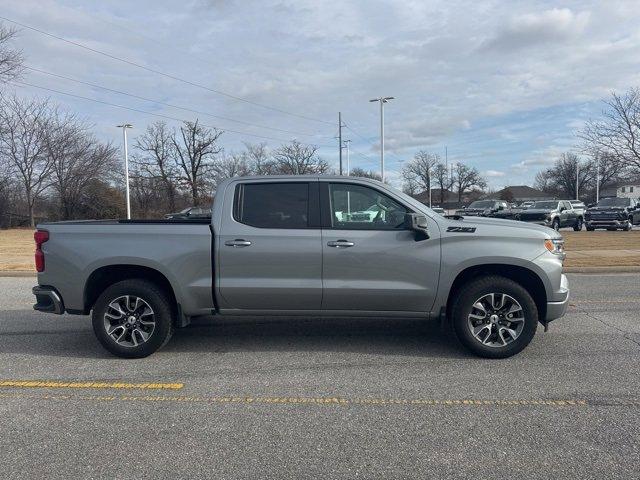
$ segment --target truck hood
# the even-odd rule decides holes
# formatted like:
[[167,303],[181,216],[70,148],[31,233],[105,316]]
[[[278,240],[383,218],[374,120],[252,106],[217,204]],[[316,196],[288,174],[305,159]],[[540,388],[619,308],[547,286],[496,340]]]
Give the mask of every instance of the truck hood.
[[530,208],[528,209],[522,210],[522,213],[532,213],[537,214],[550,213],[554,210],[550,209],[536,209]]
[[534,224],[507,219],[503,219],[491,217],[474,217],[466,218],[460,221],[459,220],[460,226],[466,226],[470,227],[474,226],[479,227],[490,226],[494,226],[502,228],[513,228],[521,230],[523,232],[523,236],[538,236],[537,234],[531,235],[532,234],[527,235],[526,232],[536,232],[543,233],[551,238],[559,238],[563,237],[559,233],[552,229],[541,225]]

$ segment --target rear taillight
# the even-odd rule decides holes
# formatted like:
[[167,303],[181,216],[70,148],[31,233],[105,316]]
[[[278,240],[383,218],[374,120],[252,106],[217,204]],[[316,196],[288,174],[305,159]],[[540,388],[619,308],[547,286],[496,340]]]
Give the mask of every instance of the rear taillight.
[[35,255],[35,264],[37,272],[43,272],[45,268],[45,262],[44,253],[42,250],[42,244],[49,240],[49,232],[42,230],[37,230],[34,234],[34,239],[36,244]]

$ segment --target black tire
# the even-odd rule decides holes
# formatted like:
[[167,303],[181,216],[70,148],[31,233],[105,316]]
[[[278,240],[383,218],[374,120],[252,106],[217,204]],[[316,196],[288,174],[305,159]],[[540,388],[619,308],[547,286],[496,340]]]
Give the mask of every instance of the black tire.
[[595,227],[586,226],[586,230],[589,231],[594,231],[595,229]]
[[[126,358],[142,358],[150,355],[165,345],[173,335],[175,313],[166,293],[154,283],[141,279],[129,279],[113,284],[102,293],[94,305],[92,313],[92,322],[94,333],[104,348],[116,356]],[[126,296],[139,297],[151,308],[155,325],[147,340],[136,346],[124,346],[116,342],[114,338],[108,334],[105,324],[105,315],[110,308],[109,304],[118,299]],[[123,324],[126,323],[123,316]],[[142,338],[138,334],[136,338]]]
[[576,222],[576,223],[573,228],[574,231],[581,231],[583,227],[583,219],[580,217],[579,217]]
[[628,231],[632,230],[632,221],[631,217],[628,221],[628,222],[623,229],[624,231]]
[[552,228],[557,231],[559,231],[560,227],[560,222],[558,218],[555,218],[552,222]]
[[[528,291],[515,281],[499,276],[490,275],[474,279],[463,285],[457,292],[455,300],[452,307],[451,318],[456,335],[460,342],[469,350],[480,357],[491,358],[505,358],[515,355],[524,349],[534,337],[538,322],[538,311],[535,303]],[[524,325],[518,337],[503,346],[491,346],[485,345],[472,334],[467,318],[471,314],[474,303],[481,297],[491,293],[501,293],[509,295],[519,303],[522,308]]]

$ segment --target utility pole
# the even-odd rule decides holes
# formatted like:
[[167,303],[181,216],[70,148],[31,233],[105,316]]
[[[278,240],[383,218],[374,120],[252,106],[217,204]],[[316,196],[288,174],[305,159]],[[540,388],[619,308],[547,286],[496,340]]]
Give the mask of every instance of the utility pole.
[[130,124],[123,124],[116,127],[122,128],[123,132],[124,154],[125,166],[126,188],[126,199],[127,219],[131,219],[130,195],[129,178],[128,150],[127,141],[127,129],[134,127]]
[[389,97],[381,97],[369,100],[372,102],[380,102],[380,164],[381,176],[381,180],[383,183],[385,178],[384,167],[384,104],[395,98],[391,96]]
[[339,175],[342,175],[343,173],[342,150],[343,148],[342,137],[342,129],[341,112],[338,112],[338,135],[339,157]]

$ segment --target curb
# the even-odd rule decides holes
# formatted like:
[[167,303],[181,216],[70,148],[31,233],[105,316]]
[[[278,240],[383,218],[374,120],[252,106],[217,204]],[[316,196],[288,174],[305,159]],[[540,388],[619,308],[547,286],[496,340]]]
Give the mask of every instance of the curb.
[[573,267],[563,267],[563,273],[640,273],[640,266],[604,266],[582,267],[577,266]]
[[34,279],[37,275],[36,272],[30,271],[0,271],[0,277],[34,277]]

